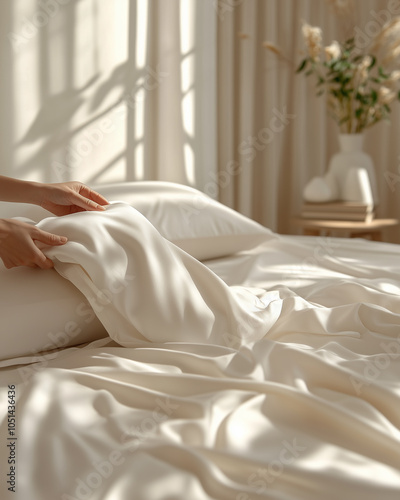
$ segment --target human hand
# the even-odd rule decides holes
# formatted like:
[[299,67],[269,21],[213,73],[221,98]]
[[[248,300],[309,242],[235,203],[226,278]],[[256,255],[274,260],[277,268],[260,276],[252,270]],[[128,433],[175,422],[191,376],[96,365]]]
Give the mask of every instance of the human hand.
[[41,185],[39,192],[39,198],[35,203],[58,216],[70,214],[87,210],[89,211],[104,210],[104,205],[108,205],[108,201],[104,197],[81,182],[74,181],[65,183],[45,184]]
[[19,266],[37,267],[43,269],[48,269],[53,267],[53,262],[42,253],[41,248],[48,246],[62,245],[66,243],[67,238],[46,232],[33,225],[14,219],[0,219],[0,256],[7,270]]

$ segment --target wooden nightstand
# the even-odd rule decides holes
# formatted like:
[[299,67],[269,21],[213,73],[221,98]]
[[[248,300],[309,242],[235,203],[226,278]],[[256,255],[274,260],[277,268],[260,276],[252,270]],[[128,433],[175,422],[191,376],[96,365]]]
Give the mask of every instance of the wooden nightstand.
[[375,241],[382,241],[382,229],[400,224],[398,219],[374,219],[370,222],[349,221],[329,220],[311,219],[298,217],[293,219],[293,223],[298,227],[302,228],[304,235],[311,235],[316,236],[320,235],[346,237],[354,237],[369,238]]

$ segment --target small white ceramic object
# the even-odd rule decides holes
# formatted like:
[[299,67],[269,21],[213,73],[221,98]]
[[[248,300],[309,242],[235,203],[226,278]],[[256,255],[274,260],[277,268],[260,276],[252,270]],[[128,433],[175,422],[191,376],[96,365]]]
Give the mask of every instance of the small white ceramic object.
[[325,202],[333,200],[333,194],[331,189],[329,185],[326,180],[322,177],[313,177],[306,186],[303,192],[303,200],[310,202]]

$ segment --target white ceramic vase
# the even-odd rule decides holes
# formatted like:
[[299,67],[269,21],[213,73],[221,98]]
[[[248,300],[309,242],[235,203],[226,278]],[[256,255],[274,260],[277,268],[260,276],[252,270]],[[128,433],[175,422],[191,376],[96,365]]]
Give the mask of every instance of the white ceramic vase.
[[330,188],[333,198],[348,201],[359,201],[365,203],[371,203],[376,206],[379,202],[374,164],[370,156],[363,151],[364,134],[340,134],[339,139],[340,151],[331,158],[325,179]]

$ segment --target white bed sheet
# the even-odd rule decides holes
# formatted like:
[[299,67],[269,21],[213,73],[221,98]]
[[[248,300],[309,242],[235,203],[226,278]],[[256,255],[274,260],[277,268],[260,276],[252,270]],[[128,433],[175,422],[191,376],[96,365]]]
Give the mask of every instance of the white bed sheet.
[[[234,341],[219,345],[180,342],[154,343],[135,348],[121,347],[112,340],[101,340],[83,348],[67,349],[35,364],[1,369],[1,412],[0,497],[35,500],[76,499],[104,500],[207,499],[245,500],[262,499],[399,499],[400,490],[400,248],[394,245],[357,240],[278,236],[253,250],[206,264],[228,284],[248,286],[277,291],[288,299],[281,316],[263,339],[239,347]],[[11,443],[15,445],[17,493],[7,491],[8,461],[13,452]],[[15,435],[10,437],[7,397],[8,386],[15,386]]]

